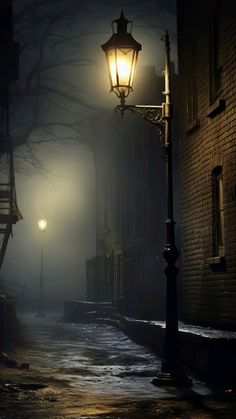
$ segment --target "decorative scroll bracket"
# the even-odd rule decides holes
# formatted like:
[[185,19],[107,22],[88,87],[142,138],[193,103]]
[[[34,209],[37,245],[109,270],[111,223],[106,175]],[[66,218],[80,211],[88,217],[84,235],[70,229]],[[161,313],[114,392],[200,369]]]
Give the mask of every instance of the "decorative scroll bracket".
[[118,105],[114,110],[119,112],[123,115],[125,110],[127,110],[139,116],[156,127],[162,139],[164,132],[165,121],[166,117],[165,107],[165,103],[161,105],[128,105],[124,104]]

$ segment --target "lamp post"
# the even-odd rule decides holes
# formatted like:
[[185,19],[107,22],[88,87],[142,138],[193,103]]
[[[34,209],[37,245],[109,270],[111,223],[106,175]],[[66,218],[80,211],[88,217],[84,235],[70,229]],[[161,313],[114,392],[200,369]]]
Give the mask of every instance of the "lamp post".
[[[183,372],[180,356],[178,324],[177,293],[176,278],[177,280],[178,269],[175,264],[178,257],[178,251],[175,242],[175,232],[174,227],[175,223],[173,213],[173,186],[172,163],[172,149],[171,126],[173,110],[171,101],[170,64],[170,45],[168,31],[163,38],[165,45],[164,51],[165,57],[165,65],[163,73],[165,82],[165,89],[163,93],[165,100],[161,105],[126,105],[125,99],[133,89],[134,75],[139,51],[141,50],[141,45],[131,36],[132,23],[125,18],[122,10],[120,18],[112,22],[113,35],[102,47],[106,55],[110,78],[111,90],[117,95],[120,100],[120,104],[116,107],[122,114],[127,110],[133,112],[154,125],[163,138],[166,160],[166,189],[167,211],[165,223],[166,227],[166,241],[163,253],[166,264],[165,272],[166,278],[166,322],[163,357],[161,370],[153,380],[153,384],[158,385],[170,385],[187,386],[191,385],[191,381]],[[128,25],[131,24],[130,32],[128,32]],[[116,31],[114,26],[116,23]]]
[[39,282],[40,288],[38,306],[38,310],[36,316],[39,317],[45,317],[44,306],[44,277],[43,273],[44,263],[44,234],[46,230],[47,224],[47,223],[46,219],[42,219],[38,220],[38,226],[39,230],[41,233],[41,246],[40,265],[40,271]]

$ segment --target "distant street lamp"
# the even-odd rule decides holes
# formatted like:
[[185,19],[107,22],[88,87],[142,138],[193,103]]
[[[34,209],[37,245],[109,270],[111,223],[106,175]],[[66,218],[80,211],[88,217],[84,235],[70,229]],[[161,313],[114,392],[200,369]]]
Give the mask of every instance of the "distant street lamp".
[[44,306],[44,277],[43,273],[44,263],[44,234],[46,230],[47,224],[47,223],[46,219],[40,219],[38,222],[38,227],[41,233],[41,248],[40,271],[39,282],[40,288],[38,306],[38,310],[36,316],[39,317],[45,317]]
[[[122,10],[119,20],[112,21],[113,35],[102,47],[106,55],[108,64],[111,89],[120,98],[120,104],[116,108],[123,114],[126,109],[136,114],[149,122],[155,125],[164,140],[164,145],[166,157],[166,184],[167,206],[167,216],[165,221],[166,227],[166,242],[163,255],[167,265],[165,269],[165,273],[167,282],[166,287],[166,322],[164,348],[163,360],[161,370],[153,380],[153,384],[158,385],[175,384],[181,386],[191,386],[191,381],[183,372],[180,355],[178,325],[177,294],[176,277],[177,279],[178,269],[175,265],[178,256],[178,252],[175,242],[175,233],[174,228],[175,222],[173,216],[173,185],[171,139],[171,125],[173,110],[171,99],[170,66],[170,45],[168,31],[163,38],[165,45],[165,67],[163,72],[165,80],[165,89],[163,93],[165,97],[165,102],[160,105],[125,105],[125,99],[132,90],[136,65],[139,51],[141,50],[141,46],[132,36],[128,29],[130,23],[132,28],[132,23],[125,18]],[[113,25],[116,24],[116,32]]]

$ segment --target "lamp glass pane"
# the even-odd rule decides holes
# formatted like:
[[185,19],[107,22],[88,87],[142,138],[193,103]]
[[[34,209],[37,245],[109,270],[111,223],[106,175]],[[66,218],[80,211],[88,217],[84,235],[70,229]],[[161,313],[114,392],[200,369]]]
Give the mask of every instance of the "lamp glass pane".
[[111,85],[111,89],[115,91],[118,95],[123,91],[127,97],[129,91],[132,87],[134,79],[134,75],[137,58],[137,51],[133,49],[129,48],[115,48],[111,49],[107,52],[107,57],[108,61]]
[[116,68],[116,50],[114,49],[109,49],[107,53],[108,64],[109,68],[109,72],[111,85],[111,89],[112,89],[117,85]]
[[119,86],[130,86],[130,80],[132,72],[133,56],[133,50],[131,49],[117,49],[116,52],[117,71],[118,75],[119,82]]

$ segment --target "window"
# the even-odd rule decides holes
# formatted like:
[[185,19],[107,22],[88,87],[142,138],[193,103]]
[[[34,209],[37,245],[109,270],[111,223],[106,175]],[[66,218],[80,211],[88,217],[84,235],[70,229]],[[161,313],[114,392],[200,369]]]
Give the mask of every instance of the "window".
[[222,166],[216,166],[212,172],[212,213],[212,218],[213,224],[212,222],[213,238],[213,256],[217,256],[221,257],[224,256],[224,214],[223,191],[223,183],[222,170]]
[[222,87],[222,83],[223,53],[222,55],[223,49],[223,38],[222,21],[221,14],[222,16],[222,11],[220,6],[220,2],[217,2],[215,8],[212,12],[210,20],[210,29],[209,52],[209,58],[210,58],[209,62],[210,66],[209,71],[209,83],[210,103],[213,103],[220,91]]
[[198,111],[197,106],[197,66],[196,51],[196,47],[195,43],[192,43],[189,52],[188,56],[188,60],[189,66],[188,65],[187,96],[187,122],[188,126],[197,123],[197,115]]

